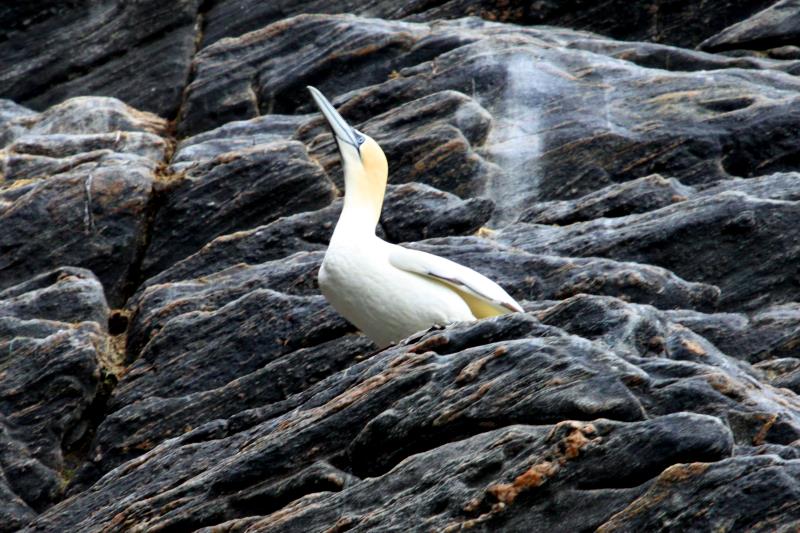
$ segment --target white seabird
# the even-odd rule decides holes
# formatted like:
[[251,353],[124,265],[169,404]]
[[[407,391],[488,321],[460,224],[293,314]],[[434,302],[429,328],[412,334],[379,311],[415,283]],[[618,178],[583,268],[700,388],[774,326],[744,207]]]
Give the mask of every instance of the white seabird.
[[348,125],[322,93],[313,87],[307,87],[328,123],[338,146],[344,171],[345,191],[343,208],[326,252],[318,277],[321,291],[331,305],[382,348],[428,327],[522,311],[520,305],[497,284],[473,270],[441,257],[388,243],[376,236],[375,231],[381,212],[388,175],[388,164],[384,153],[375,140]]

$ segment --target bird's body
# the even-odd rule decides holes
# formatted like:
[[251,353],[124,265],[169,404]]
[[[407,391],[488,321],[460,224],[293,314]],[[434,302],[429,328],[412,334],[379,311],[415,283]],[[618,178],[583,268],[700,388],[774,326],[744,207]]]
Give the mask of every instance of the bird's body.
[[323,294],[337,311],[360,329],[379,346],[383,347],[429,327],[523,310],[503,289],[477,272],[441,257],[387,243],[374,234],[379,220],[388,173],[385,155],[374,140],[350,127],[318,90],[308,87],[330,125],[340,150],[345,176],[345,197],[342,213],[338,221],[319,272],[319,283]]
[[392,265],[390,259],[393,245],[382,240],[373,234],[354,241],[343,239],[339,241],[332,240],[319,273],[319,283],[323,294],[333,307],[381,347],[436,324],[444,325],[457,321],[466,321],[475,319],[468,305],[457,293],[446,286],[420,275],[405,271]]

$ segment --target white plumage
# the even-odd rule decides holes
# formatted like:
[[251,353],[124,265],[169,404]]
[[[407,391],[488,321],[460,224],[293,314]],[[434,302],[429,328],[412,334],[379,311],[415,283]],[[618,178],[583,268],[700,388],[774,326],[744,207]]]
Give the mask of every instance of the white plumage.
[[471,320],[522,310],[518,303],[499,286],[481,274],[447,259],[385,242],[374,234],[379,220],[388,173],[385,155],[373,139],[349,126],[322,94],[312,86],[308,89],[331,127],[341,154],[345,177],[345,195],[344,206],[319,272],[319,283],[323,294],[336,310],[360,329],[378,345],[383,347],[431,326]]

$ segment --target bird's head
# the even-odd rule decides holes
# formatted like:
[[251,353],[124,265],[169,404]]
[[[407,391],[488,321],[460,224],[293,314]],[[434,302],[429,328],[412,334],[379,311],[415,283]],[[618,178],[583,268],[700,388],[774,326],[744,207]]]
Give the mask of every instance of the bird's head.
[[362,193],[370,195],[378,201],[378,210],[382,201],[388,174],[388,166],[385,154],[376,141],[367,135],[350,126],[321,92],[313,87],[309,86],[308,90],[328,123],[338,146],[344,169],[346,192],[350,193],[352,189],[357,189]]

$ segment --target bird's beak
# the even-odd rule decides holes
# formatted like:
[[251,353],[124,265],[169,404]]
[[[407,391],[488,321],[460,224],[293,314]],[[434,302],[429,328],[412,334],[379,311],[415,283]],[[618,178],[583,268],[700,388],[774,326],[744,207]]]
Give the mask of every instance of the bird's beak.
[[335,109],[333,106],[321,92],[313,87],[307,86],[315,102],[326,119],[334,135],[339,142],[350,144],[358,150],[359,146],[355,131]]

